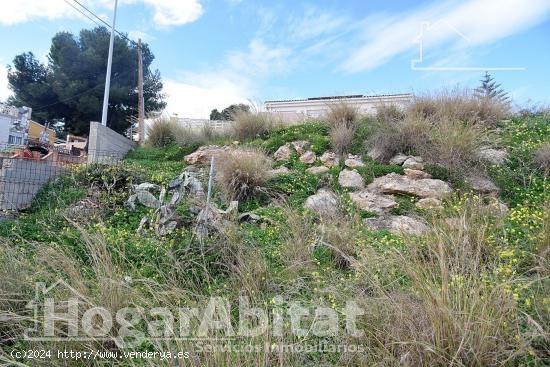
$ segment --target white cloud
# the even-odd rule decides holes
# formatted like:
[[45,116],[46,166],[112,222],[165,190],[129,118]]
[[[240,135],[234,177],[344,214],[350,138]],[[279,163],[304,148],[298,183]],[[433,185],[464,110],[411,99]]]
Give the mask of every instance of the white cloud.
[[253,99],[257,86],[264,78],[284,72],[286,68],[286,61],[290,54],[290,50],[284,48],[270,47],[260,39],[253,39],[245,51],[234,51],[227,54],[223,62],[214,69],[199,73],[184,73],[180,79],[171,79],[164,82],[164,90],[168,95],[166,109],[168,113],[177,113],[180,117],[201,118],[207,118],[213,108],[222,109],[234,103],[247,103],[249,99]]
[[[62,0],[19,0],[15,1],[6,1],[2,3],[2,10],[0,13],[0,25],[13,25],[39,19],[79,18],[86,19],[68,4]],[[199,0],[121,0],[120,6],[137,4],[141,3],[153,9],[153,20],[156,26],[161,27],[177,26],[192,22],[198,19],[203,13],[203,8]],[[113,1],[109,0],[91,1],[93,0],[82,0],[81,2],[89,9],[98,12],[104,9],[112,9],[113,5]],[[77,7],[77,3],[72,3]]]
[[297,40],[300,41],[315,38],[322,35],[331,34],[337,31],[341,31],[344,26],[349,23],[349,19],[344,16],[338,15],[328,11],[321,10],[317,8],[313,7],[309,8],[303,13],[290,17],[288,24],[288,33]]
[[[361,35],[362,43],[342,65],[342,69],[349,72],[355,72],[374,69],[384,64],[393,58],[401,54],[413,51],[419,47],[413,41],[420,31],[421,23],[426,22],[434,23],[442,19],[469,38],[468,46],[472,47],[489,44],[503,38],[527,29],[543,21],[550,14],[550,2],[546,0],[470,0],[463,2],[457,2],[451,1],[420,9],[410,13],[391,17],[375,16],[365,19]],[[451,47],[456,47],[456,35],[451,28],[442,28],[423,46],[439,47],[447,45]]]

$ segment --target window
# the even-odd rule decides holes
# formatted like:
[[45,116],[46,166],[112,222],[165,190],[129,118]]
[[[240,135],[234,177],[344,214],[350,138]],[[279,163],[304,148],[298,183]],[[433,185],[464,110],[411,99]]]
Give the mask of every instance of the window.
[[15,137],[11,135],[10,135],[8,139],[8,144],[15,144]]
[[16,140],[16,144],[19,145],[22,143],[22,139],[21,137],[17,137]]

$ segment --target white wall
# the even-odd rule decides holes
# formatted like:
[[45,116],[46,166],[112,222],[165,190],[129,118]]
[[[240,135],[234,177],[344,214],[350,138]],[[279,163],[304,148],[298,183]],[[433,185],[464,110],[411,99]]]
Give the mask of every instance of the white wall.
[[7,116],[3,114],[0,114],[0,145],[3,145],[8,143],[9,134],[9,130],[11,126],[11,117]]

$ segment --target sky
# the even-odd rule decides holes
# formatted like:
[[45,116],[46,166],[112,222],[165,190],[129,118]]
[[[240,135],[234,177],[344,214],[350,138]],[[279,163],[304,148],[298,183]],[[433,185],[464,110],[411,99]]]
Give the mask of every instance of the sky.
[[[289,99],[354,94],[426,93],[444,88],[475,88],[487,69],[513,98],[515,106],[550,105],[550,0],[443,0],[421,1],[399,0],[255,0],[119,0],[116,28],[136,41],[139,36],[149,45],[156,58],[152,67],[160,70],[167,99],[166,113],[193,118],[207,118],[213,108],[222,109],[233,103],[253,102],[258,108],[267,100]],[[0,101],[10,95],[7,83],[7,67],[18,53],[31,51],[46,63],[51,39],[58,31],[70,31],[76,34],[80,29],[95,27],[94,23],[77,12],[68,3],[78,6],[74,0],[3,0],[0,15]],[[114,0],[77,0],[110,24],[112,17]]]

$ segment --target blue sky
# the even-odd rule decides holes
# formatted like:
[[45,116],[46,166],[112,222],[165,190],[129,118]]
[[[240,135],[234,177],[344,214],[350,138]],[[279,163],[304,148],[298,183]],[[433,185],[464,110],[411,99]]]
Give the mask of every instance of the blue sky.
[[[464,0],[460,1],[328,0],[306,1],[292,0],[255,1],[249,0],[120,0],[116,27],[134,39],[141,37],[149,44],[156,57],[154,67],[161,71],[168,97],[167,112],[187,117],[206,117],[212,108],[223,108],[231,103],[252,100],[259,104],[266,100],[345,94],[366,94],[420,92],[453,86],[476,87],[484,69],[495,69],[492,73],[518,104],[533,103],[550,104],[550,0]],[[19,0],[3,3],[0,15],[0,37],[3,41],[0,51],[0,101],[8,95],[5,66],[19,53],[30,50],[45,61],[52,35],[63,30],[75,32],[96,25],[78,13],[63,0]],[[114,0],[80,1],[107,21],[111,19]],[[419,59],[422,45],[422,62],[410,63]]]

